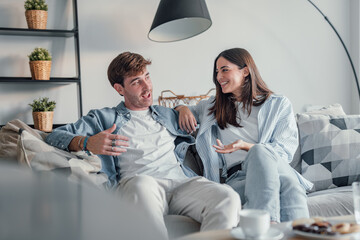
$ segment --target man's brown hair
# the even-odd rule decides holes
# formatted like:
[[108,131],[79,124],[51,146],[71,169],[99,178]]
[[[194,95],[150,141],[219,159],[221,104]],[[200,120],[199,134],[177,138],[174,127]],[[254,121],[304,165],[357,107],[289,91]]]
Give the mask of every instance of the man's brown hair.
[[144,59],[144,57],[138,54],[129,52],[123,52],[113,59],[108,68],[107,75],[108,73],[108,78],[112,86],[116,83],[120,84],[124,87],[124,78],[130,76],[134,76],[142,72],[146,66],[151,64],[151,61],[149,60]]

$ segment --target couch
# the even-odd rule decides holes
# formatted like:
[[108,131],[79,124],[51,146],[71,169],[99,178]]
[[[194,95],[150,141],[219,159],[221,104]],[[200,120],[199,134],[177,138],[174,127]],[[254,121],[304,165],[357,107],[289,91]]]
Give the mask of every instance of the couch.
[[[360,115],[346,115],[339,104],[334,104],[319,110],[302,113],[296,115],[299,131],[299,146],[290,165],[309,180],[315,184],[314,188],[308,193],[308,205],[311,216],[321,216],[326,217],[353,214],[353,205],[351,183],[360,180]],[[15,120],[8,123],[0,132],[0,158],[10,158],[30,167],[35,170],[60,172],[65,173],[66,177],[73,181],[82,181],[101,188],[104,181],[103,177],[95,174],[100,168],[100,160],[96,157],[91,157],[81,154],[74,155],[48,145],[43,141],[44,133],[30,128],[19,120]],[[165,217],[165,222],[168,228],[170,238],[175,238],[187,234],[199,231],[200,224],[185,216],[169,215]],[[190,146],[185,159],[185,165],[191,168],[200,175],[202,174],[202,163],[196,152],[195,147]],[[19,132],[19,127],[26,130]]]

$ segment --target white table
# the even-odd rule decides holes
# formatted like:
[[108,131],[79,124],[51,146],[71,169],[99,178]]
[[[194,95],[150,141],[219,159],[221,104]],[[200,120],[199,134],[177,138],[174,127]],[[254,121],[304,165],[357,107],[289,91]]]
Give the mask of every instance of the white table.
[[[200,232],[196,233],[187,235],[177,239],[178,240],[234,240],[236,239],[231,236],[230,231],[230,230],[216,230],[212,231]],[[290,228],[291,222],[285,222],[279,224],[273,225],[271,226],[277,228],[283,231],[284,235],[283,240],[304,240],[307,239],[296,235],[291,232],[291,226]],[[327,218],[327,220],[334,220],[348,222],[355,222],[355,220],[354,215],[345,215],[347,216],[333,217]]]

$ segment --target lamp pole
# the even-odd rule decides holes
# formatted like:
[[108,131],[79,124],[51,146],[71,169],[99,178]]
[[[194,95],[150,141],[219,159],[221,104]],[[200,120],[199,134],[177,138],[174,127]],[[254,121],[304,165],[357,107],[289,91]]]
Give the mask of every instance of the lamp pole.
[[360,92],[359,81],[356,73],[355,68],[350,55],[348,51],[346,46],[341,37],[333,25],[330,21],[316,5],[310,0],[307,1],[314,6],[325,19],[329,24],[334,31],[338,37],[343,46],[346,53],[350,62],[353,72],[355,79],[358,92],[359,98],[360,100]]

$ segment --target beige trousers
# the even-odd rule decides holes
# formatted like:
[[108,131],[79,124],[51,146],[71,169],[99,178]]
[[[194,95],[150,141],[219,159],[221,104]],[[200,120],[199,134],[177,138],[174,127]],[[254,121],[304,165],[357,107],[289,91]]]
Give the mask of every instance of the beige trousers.
[[121,180],[118,187],[120,196],[137,205],[138,209],[146,214],[156,226],[164,238],[167,239],[167,232],[163,216],[167,214],[171,214],[188,216],[201,223],[201,231],[221,229],[229,229],[237,226],[239,219],[239,213],[241,208],[241,204],[239,196],[231,187],[210,181],[202,177],[196,177],[183,180],[176,180],[158,179],[145,175],[139,175],[131,178]]

